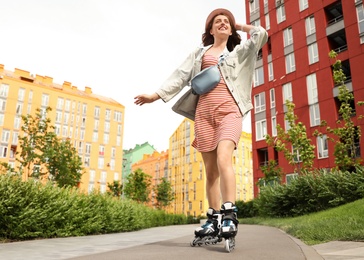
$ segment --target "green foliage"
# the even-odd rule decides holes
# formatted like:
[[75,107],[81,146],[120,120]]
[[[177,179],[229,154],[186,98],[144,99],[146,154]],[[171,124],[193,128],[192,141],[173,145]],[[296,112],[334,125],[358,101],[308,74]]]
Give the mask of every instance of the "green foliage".
[[155,185],[154,190],[156,194],[157,206],[156,204],[157,208],[162,209],[170,204],[174,199],[174,195],[171,184],[166,178],[162,178],[161,177],[160,182],[156,187]]
[[364,241],[364,223],[363,219],[364,211],[364,198],[356,201],[328,210],[293,218],[259,218],[241,219],[239,223],[246,224],[255,224],[273,226],[279,228],[310,245],[325,243],[331,241]]
[[47,175],[49,179],[57,183],[60,187],[69,186],[73,187],[78,185],[82,175],[82,162],[76,150],[72,145],[69,140],[59,140],[54,131],[54,127],[50,125],[51,120],[45,116],[52,109],[48,106],[44,112],[38,108],[35,116],[30,115],[22,116],[23,124],[21,128],[23,132],[23,135],[19,137],[20,149],[21,151],[16,158],[20,165],[19,170],[21,174],[25,172],[28,177],[40,179]]
[[108,187],[109,189],[108,193],[115,197],[120,197],[122,194],[123,190],[123,186],[120,181],[118,181],[114,180],[112,184],[108,183]]
[[[355,126],[352,117],[355,113],[355,109],[351,105],[354,100],[354,96],[344,84],[346,77],[342,69],[341,61],[337,59],[337,53],[330,50],[329,57],[336,60],[333,65],[333,75],[334,81],[338,86],[339,91],[338,98],[340,102],[339,114],[341,119],[337,121],[338,128],[326,127],[326,131],[334,136],[328,139],[335,143],[334,154],[336,167],[342,170],[350,170],[361,164],[362,159],[357,157],[356,153],[361,135],[361,131],[360,126]],[[359,106],[363,105],[363,102],[358,101],[357,104]],[[358,115],[358,119],[362,119],[362,115]]]
[[157,226],[180,224],[187,224],[187,218],[183,215],[176,215],[168,214],[160,210],[155,210],[138,203],[128,200],[117,200],[111,196],[106,194],[100,194],[96,192],[88,195],[80,193],[77,189],[71,188],[61,188],[51,185],[51,183],[44,185],[32,179],[23,182],[19,176],[7,174],[2,174],[0,177],[0,240],[23,240],[39,238],[46,238],[76,236],[132,231]]
[[294,109],[295,105],[290,100],[286,100],[287,111],[285,115],[285,119],[289,123],[289,128],[286,132],[278,123],[277,128],[277,137],[270,136],[268,133],[266,136],[266,141],[268,145],[274,147],[278,151],[283,153],[289,164],[294,165],[294,172],[300,173],[307,170],[312,169],[313,161],[315,157],[314,151],[315,147],[314,145],[311,145],[311,139],[307,138],[307,133],[305,125],[301,122],[296,122],[298,119],[294,113]]
[[340,170],[329,172],[322,169],[299,176],[291,181],[289,185],[266,186],[262,189],[258,198],[255,202],[261,216],[280,217],[297,216],[319,211],[342,205],[359,199],[364,198],[364,167],[357,167],[355,172],[341,171]]
[[125,184],[125,188],[124,192],[127,198],[131,199],[140,203],[145,203],[149,201],[150,199],[149,197],[151,189],[151,176],[144,173],[141,169],[138,169],[132,173],[127,177],[127,181]]
[[61,187],[69,186],[73,187],[77,186],[82,176],[82,163],[81,158],[78,154],[75,148],[71,144],[70,140],[58,140],[57,136],[54,133],[52,141],[48,142],[43,154],[43,156],[45,159],[44,163],[48,169],[49,177],[52,181],[54,181]]
[[267,185],[274,185],[279,184],[281,183],[282,173],[282,169],[279,167],[278,166],[276,161],[274,160],[269,160],[267,165],[262,166],[260,167],[264,175],[264,178],[262,178],[258,181],[257,185],[260,187],[263,187]]
[[241,201],[236,201],[236,207],[238,208],[238,212],[237,214],[239,218],[249,218],[254,217],[258,215],[258,209],[256,206],[255,199],[247,202]]

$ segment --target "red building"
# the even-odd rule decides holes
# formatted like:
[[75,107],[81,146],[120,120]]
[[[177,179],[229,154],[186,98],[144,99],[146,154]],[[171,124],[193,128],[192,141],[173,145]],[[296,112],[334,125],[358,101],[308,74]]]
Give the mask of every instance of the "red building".
[[[268,32],[269,38],[268,42],[262,49],[258,57],[255,73],[252,95],[254,107],[251,114],[252,120],[252,127],[253,171],[255,183],[264,176],[260,167],[267,164],[269,160],[277,160],[279,167],[283,169],[285,183],[294,174],[292,166],[288,164],[282,153],[276,152],[274,148],[268,146],[265,140],[265,134],[275,136],[277,123],[286,130],[284,115],[285,111],[285,101],[290,99],[295,105],[294,113],[306,127],[308,136],[316,147],[315,152],[316,157],[314,163],[314,168],[334,168],[334,143],[326,140],[326,135],[322,138],[312,136],[316,129],[325,134],[325,129],[319,126],[321,121],[325,120],[333,128],[337,127],[336,122],[339,116],[338,88],[334,85],[332,67],[333,62],[328,55],[332,49],[337,52],[347,78],[345,84],[354,95],[355,103],[351,105],[355,108],[357,115],[364,114],[363,108],[356,105],[357,101],[364,101],[364,21],[363,0],[245,0],[247,23],[263,26]],[[357,157],[364,154],[363,138],[357,140]],[[354,121],[357,126],[361,126],[362,136],[364,136],[363,120],[359,120],[355,115]],[[254,195],[258,194],[258,187],[255,186]]]

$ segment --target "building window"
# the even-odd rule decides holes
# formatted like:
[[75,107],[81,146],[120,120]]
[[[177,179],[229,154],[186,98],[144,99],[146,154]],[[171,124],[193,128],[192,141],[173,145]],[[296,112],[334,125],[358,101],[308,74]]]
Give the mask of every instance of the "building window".
[[18,101],[24,101],[25,91],[25,89],[21,88],[20,88],[18,92]]
[[14,119],[14,129],[19,129],[20,127],[21,121],[21,117],[17,117],[17,115]]
[[321,122],[320,117],[320,113],[318,99],[318,92],[317,87],[316,74],[311,74],[306,77],[307,90],[308,96],[308,102],[310,109],[310,122],[311,126],[315,126],[320,125]]
[[256,95],[255,94],[254,100],[255,104],[254,105],[255,109],[255,113],[258,113],[266,110],[265,93],[263,92],[261,93],[260,93]]
[[49,95],[47,94],[42,94],[41,105],[47,107],[49,104]]
[[299,10],[302,11],[308,8],[308,0],[299,0]]
[[298,177],[298,174],[296,173],[289,173],[291,174],[286,174],[286,184],[287,184],[289,185],[294,179]]
[[0,158],[6,158],[7,156],[8,147],[3,145],[0,145]]
[[270,108],[275,108],[275,91],[272,87],[272,89],[270,89]]
[[6,100],[0,99],[0,112],[5,112],[6,106]]
[[286,66],[286,72],[287,74],[295,71],[295,60],[294,53],[291,53],[285,56]]
[[292,145],[292,149],[293,161],[296,162],[302,162],[301,158],[300,157],[300,149],[293,146]]
[[259,11],[259,0],[251,0],[249,5],[250,9],[250,14],[251,14],[255,13]]
[[314,44],[310,44],[308,47],[309,64],[311,64],[315,63],[319,61],[318,50],[318,48],[317,43],[312,43]]
[[270,62],[268,64],[268,71],[269,81],[272,81],[274,78],[273,64],[274,63]]
[[4,130],[2,131],[2,135],[1,142],[4,143],[8,143],[9,141],[10,135],[10,131],[8,130]]
[[105,120],[110,120],[111,118],[111,110],[110,109],[106,109],[105,114]]
[[254,80],[254,86],[258,86],[264,84],[264,74],[263,67],[258,67],[260,68],[255,69]]
[[116,111],[114,113],[114,121],[121,122],[122,120],[122,112]]
[[100,108],[99,107],[95,107],[94,112],[94,116],[95,118],[99,118],[100,116]]
[[0,114],[0,126],[3,126],[4,124],[4,114]]
[[98,169],[103,169],[104,167],[104,158],[100,157],[98,159]]
[[286,18],[284,4],[283,4],[279,6],[278,6],[276,10],[277,14],[277,22],[280,23],[286,20]]
[[362,4],[358,6],[357,7],[357,16],[359,29],[360,41],[361,44],[364,43],[364,13],[363,4]]
[[327,136],[325,135],[321,135],[323,136],[318,136],[317,139],[318,158],[327,158],[328,156],[328,143]]
[[87,104],[83,104],[82,107],[82,114],[85,115],[86,115],[87,111]]
[[315,21],[314,16],[309,16],[311,17],[306,18],[306,36],[308,36],[315,33]]
[[288,83],[283,85],[283,98],[284,104],[287,100],[292,102],[293,101],[292,90],[292,84],[290,83]]
[[272,136],[277,136],[277,125],[276,116],[274,116],[271,118],[272,124]]
[[266,120],[260,120],[262,121],[257,121],[256,124],[256,138],[257,142],[259,140],[264,140],[267,133],[266,122]]
[[58,98],[57,101],[57,109],[62,110],[63,110],[64,103],[64,99],[62,98]]
[[287,28],[283,31],[284,41],[284,47],[286,47],[292,44],[293,44],[292,28],[290,27],[288,28]]
[[265,29],[268,30],[270,29],[270,20],[269,13],[265,15]]
[[0,97],[4,97],[6,98],[8,96],[9,86],[8,84],[4,84],[2,83],[0,87]]

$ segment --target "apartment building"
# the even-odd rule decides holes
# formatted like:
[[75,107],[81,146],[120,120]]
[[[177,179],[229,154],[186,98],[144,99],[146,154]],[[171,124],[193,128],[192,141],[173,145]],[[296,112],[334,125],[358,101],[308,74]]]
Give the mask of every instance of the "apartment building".
[[135,163],[143,159],[143,156],[152,154],[156,151],[154,147],[150,143],[146,142],[142,144],[136,144],[135,147],[127,150],[123,150],[123,154],[122,173],[122,182],[124,183],[129,175],[133,171],[132,166]]
[[155,150],[152,154],[144,154],[142,159],[132,165],[132,172],[137,171],[135,170],[141,169],[145,173],[151,176],[152,183],[151,184],[151,190],[149,206],[154,207],[157,203],[156,199],[156,195],[154,189],[160,182],[161,178],[166,178],[168,181],[168,150],[166,151],[159,152]]
[[[65,81],[62,85],[54,83],[52,78],[47,76],[33,75],[27,71],[19,69],[12,71],[5,70],[4,65],[0,65],[0,131],[1,135],[0,154],[0,161],[8,163],[17,169],[16,153],[20,150],[18,138],[21,134],[22,115],[35,115],[37,109],[45,110],[48,106],[53,109],[45,116],[51,119],[51,123],[55,128],[55,132],[60,139],[70,139],[82,160],[85,171],[80,182],[80,189],[88,193],[95,189],[105,192],[108,184],[116,180],[121,180],[122,160],[123,153],[122,147],[124,120],[124,106],[112,99],[92,93],[92,89],[86,86],[84,91]],[[28,176],[23,176],[25,180]]]
[[[276,128],[278,124],[287,130],[287,125],[284,117],[286,110],[284,103],[287,99],[295,104],[294,112],[300,122],[306,126],[308,136],[316,147],[314,164],[314,168],[331,168],[335,166],[333,153],[334,149],[334,143],[328,141],[325,129],[320,128],[321,121],[325,120],[331,128],[335,128],[339,115],[338,89],[333,80],[332,60],[328,57],[329,51],[334,50],[342,62],[344,72],[347,78],[345,84],[355,97],[352,106],[357,114],[352,118],[356,126],[361,126],[363,136],[363,121],[358,119],[358,115],[363,113],[363,108],[357,107],[357,101],[364,101],[364,79],[362,69],[364,62],[364,13],[362,0],[246,0],[246,12],[247,22],[256,25],[262,25],[268,32],[269,38],[268,42],[259,53],[255,73],[252,97],[254,104],[252,115],[253,160],[254,183],[264,176],[260,167],[267,164],[269,160],[275,160],[283,170],[286,182],[296,174],[285,158],[273,148],[266,145],[265,138],[266,133],[272,136],[278,135]],[[357,139],[357,157],[364,153],[363,141]],[[322,137],[313,136],[315,129],[324,133]],[[258,195],[259,189],[255,186],[254,195]]]
[[[175,195],[175,200],[167,209],[168,212],[195,216],[205,215],[209,206],[206,197],[206,183],[205,170],[201,154],[195,149],[191,145],[194,138],[194,122],[185,118],[172,135],[169,140],[168,166],[169,170],[168,175],[168,181],[170,181]],[[247,201],[253,199],[253,184],[252,161],[251,138],[251,134],[242,132],[241,138],[233,157],[233,166],[235,171],[237,184],[236,188],[237,192],[236,196],[237,200],[242,200]]]

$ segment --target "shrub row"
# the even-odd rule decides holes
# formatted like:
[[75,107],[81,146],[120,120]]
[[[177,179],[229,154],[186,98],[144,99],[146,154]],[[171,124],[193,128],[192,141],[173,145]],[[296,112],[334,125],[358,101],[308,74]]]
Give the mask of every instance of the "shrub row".
[[65,237],[70,236],[78,236],[138,230],[151,227],[187,223],[188,219],[183,215],[178,215],[168,214],[163,211],[153,209],[129,200],[120,200],[104,194],[94,193],[89,195],[81,193],[76,189],[55,187],[49,184],[45,185],[39,183],[35,181],[22,181],[18,176],[0,175],[0,239],[13,240],[22,240],[40,238]]
[[357,167],[355,172],[351,172],[333,171],[329,172],[321,169],[300,176],[296,178],[288,184],[269,186],[264,187],[260,192],[259,197],[248,203],[239,202],[238,206],[239,210],[239,217],[251,217],[255,216],[270,217],[290,217],[297,216],[328,209],[364,198],[364,167]]

